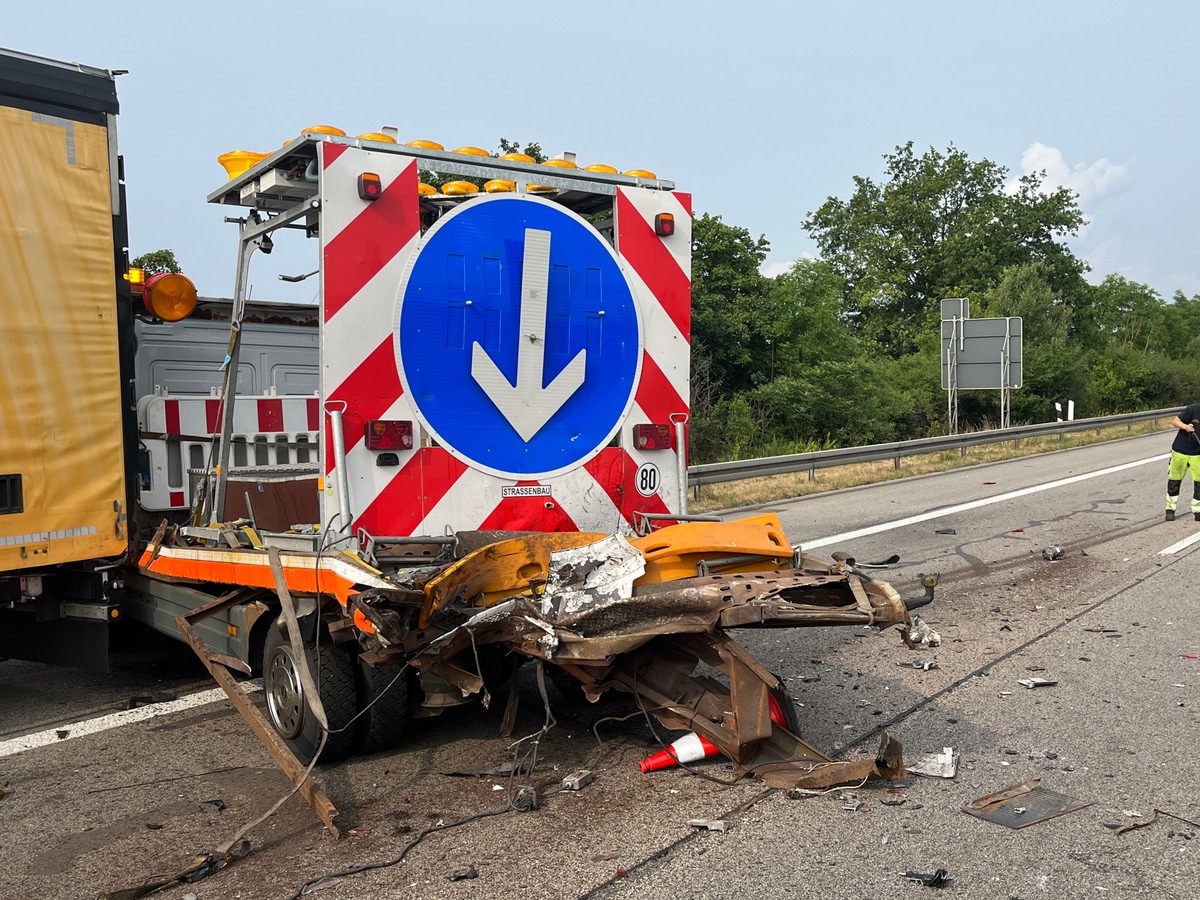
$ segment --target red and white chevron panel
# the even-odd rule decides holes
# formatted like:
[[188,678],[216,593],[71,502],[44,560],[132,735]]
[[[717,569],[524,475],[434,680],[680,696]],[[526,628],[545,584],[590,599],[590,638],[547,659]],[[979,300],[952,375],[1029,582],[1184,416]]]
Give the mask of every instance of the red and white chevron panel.
[[[671,449],[639,450],[634,447],[634,425],[668,423],[688,414],[689,381],[691,196],[643,189],[620,189],[616,204],[616,249],[641,315],[643,351],[640,379],[629,415],[621,425],[616,446],[604,447],[571,471],[539,481],[516,481],[475,469],[430,440],[402,387],[397,358],[398,290],[422,241],[416,160],[395,154],[326,143],[321,145],[322,361],[321,390],[325,411],[341,409],[351,521],[334,527],[381,536],[440,535],[449,530],[630,531],[637,513],[669,513],[681,504],[674,434]],[[366,423],[378,419],[412,422],[416,446],[395,452],[395,465],[379,465],[380,453],[365,446]],[[328,521],[339,508],[330,416],[322,416],[326,494],[323,517]],[[636,489],[637,468],[648,461],[660,469],[658,489],[645,497]],[[357,179],[364,171],[379,175],[384,190],[379,200],[365,201],[358,196]],[[654,216],[664,211],[675,215],[676,233],[665,239],[654,234]]]
[[[239,397],[235,405],[232,431],[235,436],[314,433],[319,429],[319,403],[316,397],[288,396]],[[221,434],[222,402],[214,397],[156,396],[146,397],[139,405],[139,429],[144,432],[174,436],[180,435],[207,437]]]
[[[185,470],[192,464],[193,452],[208,461],[213,436],[221,434],[223,412],[220,399],[212,397],[153,395],[139,399],[137,412],[141,443],[148,456],[150,483],[139,491],[139,504],[143,509],[158,511],[188,509],[191,503],[191,480]],[[306,441],[316,449],[320,422],[319,401],[315,396],[239,396],[234,408],[233,437],[236,459],[239,444],[247,456],[257,454],[259,446],[277,462],[293,462],[300,452],[287,445],[301,445]]]

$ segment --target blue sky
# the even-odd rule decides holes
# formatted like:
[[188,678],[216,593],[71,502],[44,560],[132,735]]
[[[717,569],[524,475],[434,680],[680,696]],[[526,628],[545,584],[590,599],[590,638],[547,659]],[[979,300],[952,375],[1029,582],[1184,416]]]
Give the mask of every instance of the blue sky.
[[[1149,285],[1164,296],[1200,293],[1196,148],[1200,145],[1195,104],[1200,5],[1160,2],[868,3],[611,1],[600,4],[363,2],[260,4],[88,3],[62,0],[49,8],[23,3],[6,12],[0,47],[129,72],[118,80],[120,144],[126,160],[133,254],[169,246],[206,296],[229,296],[234,276],[237,231],[205,197],[226,178],[215,157],[228,149],[271,150],[312,124],[334,124],[354,134],[396,125],[403,140],[422,138],[495,150],[500,138],[539,142],[550,155],[572,149],[582,162],[650,169],[693,194],[695,208],[767,237],[773,247],[764,270],[772,274],[816,250],[801,222],[829,196],[849,197],[855,175],[883,179],[883,155],[911,139],[918,150],[954,146],[1007,167],[1014,177],[1029,169],[1046,169],[1049,185],[1075,188],[1090,224],[1070,247],[1091,264],[1094,282],[1113,272]],[[313,300],[314,284],[285,285],[275,275],[309,270],[316,249],[300,238],[252,266],[253,297]]]

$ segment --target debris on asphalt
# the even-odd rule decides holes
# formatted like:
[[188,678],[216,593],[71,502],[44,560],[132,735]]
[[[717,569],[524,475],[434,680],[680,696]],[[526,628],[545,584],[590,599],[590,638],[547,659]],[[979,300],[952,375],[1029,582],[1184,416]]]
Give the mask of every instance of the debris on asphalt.
[[226,849],[198,855],[187,867],[171,875],[165,876],[154,876],[131,888],[103,892],[98,895],[97,900],[135,900],[161,890],[178,882],[194,883],[214,873],[243,858],[249,853],[250,843],[246,840],[239,840],[230,845]]
[[[1200,829],[1200,824],[1155,808],[1149,817],[1142,821],[1121,824],[1111,823],[1103,823],[1104,827],[1110,829],[1116,834],[1122,834],[1128,831],[1141,828],[1151,824],[1161,815],[1179,821]],[[1138,817],[1142,814],[1131,811],[1123,811],[1125,815]],[[1190,835],[1183,832],[1179,833],[1186,839],[1190,839]]]
[[886,568],[899,562],[901,557],[897,554],[894,554],[886,559],[870,563],[856,563],[857,568]]
[[969,802],[962,807],[963,812],[1012,829],[1018,829],[1088,807],[1091,803],[1041,787],[1041,780],[1035,778],[1003,789]]
[[451,873],[447,878],[451,881],[469,880],[477,878],[479,874],[478,871],[474,865],[469,865],[464,868],[459,869]]
[[1018,679],[1017,683],[1029,689],[1051,686],[1057,685],[1058,681],[1037,677]]
[[227,808],[225,803],[220,799],[212,799],[214,800],[201,801],[200,805],[203,810],[210,813],[218,814]]
[[907,625],[900,624],[897,627],[906,645],[910,648],[939,646],[941,642],[941,635],[932,629],[925,621],[915,614],[911,614],[911,624]]
[[906,767],[909,773],[928,777],[955,778],[960,758],[960,754],[956,752],[950,747],[945,747],[942,752],[930,754],[924,757],[916,763]]
[[691,827],[703,830],[722,832],[726,832],[728,825],[727,821],[714,819],[690,819],[687,824]]
[[466,769],[443,771],[441,775],[449,777],[504,777],[524,774],[523,765],[513,761],[507,761],[497,764],[485,766],[475,769]]
[[127,700],[126,709],[131,710],[136,708],[140,705],[152,704],[176,701],[179,699],[177,694],[166,692],[152,692],[150,693],[142,693],[134,695]]
[[1060,560],[1065,557],[1065,550],[1059,545],[1053,545],[1042,550],[1042,555],[1044,559],[1052,561]]
[[563,790],[578,791],[593,781],[595,777],[593,771],[589,770],[577,770],[564,777],[562,783]]
[[896,663],[901,667],[927,671],[940,668],[937,660],[912,660]]
[[940,535],[954,535],[958,532],[953,528],[943,528],[941,529],[936,529],[934,533]]
[[948,875],[947,870],[939,868],[933,873],[928,874],[909,871],[902,873],[902,876],[909,881],[927,886],[940,888],[945,886],[950,883],[952,879]]
[[56,731],[56,735],[57,739],[62,740],[67,738],[70,733],[69,729],[60,729]]

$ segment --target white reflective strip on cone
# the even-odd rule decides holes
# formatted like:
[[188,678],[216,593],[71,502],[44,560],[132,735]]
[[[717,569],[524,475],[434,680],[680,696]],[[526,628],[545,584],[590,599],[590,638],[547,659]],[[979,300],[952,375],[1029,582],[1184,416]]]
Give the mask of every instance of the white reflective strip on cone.
[[707,758],[700,736],[693,732],[682,737],[672,743],[670,749],[678,761],[682,763],[689,763]]

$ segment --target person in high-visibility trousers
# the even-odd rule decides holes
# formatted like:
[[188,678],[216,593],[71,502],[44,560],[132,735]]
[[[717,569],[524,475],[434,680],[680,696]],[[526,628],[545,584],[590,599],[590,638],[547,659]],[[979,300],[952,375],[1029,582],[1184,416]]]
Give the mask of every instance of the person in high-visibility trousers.
[[1200,435],[1195,431],[1200,422],[1200,404],[1192,404],[1184,408],[1172,421],[1172,426],[1178,429],[1173,442],[1168,474],[1165,520],[1174,521],[1178,499],[1184,474],[1190,471],[1193,485],[1193,497],[1191,501],[1191,510],[1196,521],[1200,522],[1200,459]]

